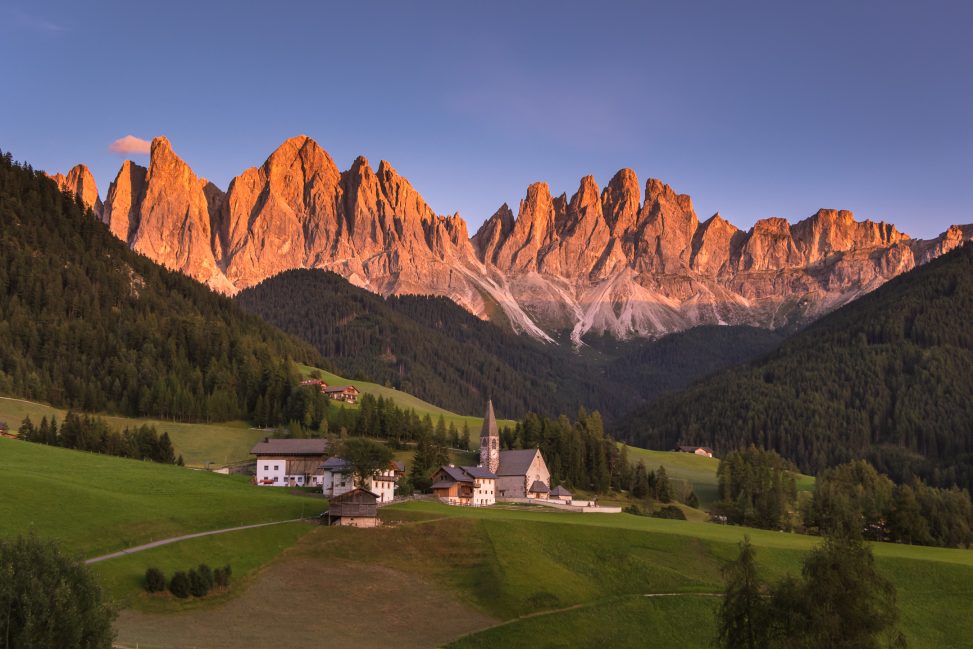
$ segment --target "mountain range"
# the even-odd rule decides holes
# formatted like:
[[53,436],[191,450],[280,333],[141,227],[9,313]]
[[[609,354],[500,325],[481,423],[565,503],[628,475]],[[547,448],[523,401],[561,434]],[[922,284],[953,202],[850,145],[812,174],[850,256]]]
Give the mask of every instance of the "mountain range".
[[430,295],[447,297],[475,315],[547,342],[569,339],[578,346],[591,334],[607,333],[622,340],[634,336],[656,337],[706,324],[748,325],[772,329],[805,323],[958,246],[973,236],[973,225],[953,226],[933,240],[914,239],[886,223],[856,220],[850,211],[824,209],[795,224],[778,217],[759,220],[746,232],[716,214],[700,223],[689,198],[657,179],[648,179],[643,188],[632,169],[620,169],[602,191],[590,175],[583,178],[575,194],[554,196],[545,182],[530,184],[516,214],[504,203],[471,238],[460,215],[437,216],[414,187],[385,160],[375,169],[361,156],[344,172],[315,141],[304,135],[288,139],[259,167],[251,167],[232,180],[226,192],[196,174],[163,137],[153,139],[148,168],[125,161],[102,203],[88,168],[81,164],[64,176],[52,176],[62,188],[76,193],[130,248],[230,295],[291,268],[331,269],[354,284],[382,295]]

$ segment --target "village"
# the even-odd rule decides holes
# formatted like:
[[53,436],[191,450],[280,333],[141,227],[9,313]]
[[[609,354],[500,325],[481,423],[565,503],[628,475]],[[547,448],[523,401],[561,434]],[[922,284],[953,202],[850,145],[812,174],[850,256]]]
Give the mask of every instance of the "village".
[[[320,488],[323,495],[329,499],[329,508],[323,518],[326,524],[373,528],[381,523],[377,513],[380,507],[401,500],[396,494],[397,482],[405,473],[405,463],[393,461],[367,475],[358,475],[352,463],[331,453],[329,441],[325,439],[305,439],[265,438],[250,450],[256,458],[255,485],[270,487],[299,487]],[[489,507],[501,503],[544,506],[556,509],[587,513],[620,513],[621,507],[598,506],[594,501],[577,499],[562,485],[551,486],[551,474],[540,449],[501,449],[500,436],[492,402],[488,401],[480,436],[479,463],[475,466],[441,465],[432,474],[431,494],[411,497],[437,500],[447,505],[469,507]],[[353,386],[343,386],[328,394],[332,399],[351,400],[357,398],[358,392]],[[312,383],[323,391],[331,389],[317,379]],[[693,448],[692,452],[703,454],[706,450]]]

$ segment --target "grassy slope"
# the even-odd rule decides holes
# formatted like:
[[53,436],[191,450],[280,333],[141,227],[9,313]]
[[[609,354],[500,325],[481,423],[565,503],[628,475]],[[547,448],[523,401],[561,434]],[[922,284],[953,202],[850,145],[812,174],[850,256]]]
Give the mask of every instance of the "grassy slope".
[[[250,583],[255,573],[313,528],[312,523],[295,522],[193,539],[94,564],[92,568],[107,596],[121,607],[129,607],[147,611],[177,611],[208,607],[225,601],[241,593]],[[169,578],[176,570],[188,570],[204,562],[213,568],[230,564],[233,573],[230,589],[212,593],[204,599],[179,600],[167,594],[150,595],[143,590],[144,572],[149,566],[159,568]]]
[[[435,423],[440,415],[444,417],[446,424],[454,423],[461,431],[464,424],[468,425],[472,436],[477,436],[482,426],[483,421],[482,417],[467,416],[459,415],[420,399],[410,394],[392,388],[369,382],[347,379],[326,371],[318,369],[323,380],[330,385],[353,385],[363,392],[374,396],[390,399],[403,409],[413,409],[421,416],[429,414]],[[511,420],[498,420],[498,424],[501,428],[514,426],[515,422]],[[316,369],[305,365],[298,365],[300,369],[306,376]]]
[[[698,594],[721,590],[720,565],[735,555],[736,545],[745,533],[751,535],[763,573],[770,578],[799,572],[801,559],[820,539],[776,532],[621,515],[554,514],[537,511],[454,509],[428,503],[415,503],[395,508],[407,516],[435,516],[441,520],[425,524],[440,526],[446,535],[468,526],[465,543],[481,536],[482,560],[473,568],[430,568],[442,580],[455,586],[476,585],[464,592],[477,604],[505,620],[543,610],[595,604],[591,607],[522,620],[463,639],[455,646],[528,646],[536,639],[545,638],[538,646],[594,646],[610,636],[626,647],[656,630],[636,613],[655,619],[653,611],[667,610],[676,616],[662,627],[659,646],[706,647],[713,634],[712,606]],[[873,545],[880,568],[898,587],[903,626],[913,648],[963,647],[973,635],[973,555],[971,551],[883,544]],[[424,564],[409,557],[387,559],[369,554],[369,545],[360,541],[355,546],[369,561],[391,561],[423,571]],[[613,597],[654,592],[685,593],[664,602],[633,599],[610,603]],[[424,540],[423,552],[443,552],[439,533],[411,533]],[[617,607],[627,613],[606,614]],[[627,629],[627,636],[617,635],[619,628]]]
[[263,522],[315,515],[323,509],[323,500],[289,495],[284,489],[262,489],[250,485],[245,478],[73,451],[0,438],[0,522],[0,535],[12,535],[32,531],[59,541],[69,550],[85,556],[93,556],[163,538],[199,531]]
[[[204,466],[209,462],[219,465],[250,459],[249,449],[267,433],[252,428],[245,422],[239,421],[208,424],[202,423],[185,423],[143,418],[132,418],[109,415],[99,415],[112,426],[118,429],[146,424],[153,425],[160,431],[168,432],[178,455],[182,454],[188,466]],[[38,403],[7,397],[0,397],[0,419],[15,429],[28,414],[36,425],[43,417],[57,417],[58,421],[63,421],[66,410]]]
[[[691,484],[699,499],[701,508],[708,508],[718,497],[717,489],[718,483],[717,479],[718,459],[677,452],[648,450],[629,446],[628,453],[631,463],[637,463],[641,458],[649,470],[655,470],[660,465],[665,467],[669,477]],[[798,492],[811,492],[814,488],[814,477],[798,473],[797,480]]]

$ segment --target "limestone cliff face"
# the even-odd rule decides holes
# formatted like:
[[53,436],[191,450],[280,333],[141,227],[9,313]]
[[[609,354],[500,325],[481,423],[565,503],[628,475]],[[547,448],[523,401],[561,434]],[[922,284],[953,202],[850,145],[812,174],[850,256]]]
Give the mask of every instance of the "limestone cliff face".
[[60,189],[78,195],[85,206],[92,210],[98,217],[102,216],[103,205],[93,176],[87,166],[83,164],[78,164],[71,169],[66,176],[60,173],[47,176],[55,181]]
[[[287,269],[304,267],[334,270],[354,283],[379,293],[443,295],[482,317],[500,317],[515,330],[548,341],[565,332],[579,345],[588,332],[608,332],[618,337],[656,336],[702,324],[747,324],[774,328],[820,316],[884,282],[973,238],[973,226],[954,226],[931,242],[912,239],[889,224],[855,220],[851,212],[825,209],[794,225],[781,218],[762,219],[743,232],[718,214],[700,224],[689,196],[654,178],[642,188],[634,171],[623,168],[601,190],[592,176],[585,176],[572,196],[554,196],[543,181],[529,186],[516,214],[504,203],[471,238],[460,215],[437,215],[414,187],[385,160],[375,169],[361,156],[343,173],[324,149],[305,135],[286,140],[260,167],[250,168],[232,180],[226,194],[194,173],[162,137],[154,140],[148,169],[126,161],[109,190],[101,216],[113,232],[136,250],[229,294]],[[81,165],[56,181],[99,206],[91,174]]]
[[115,236],[127,242],[131,242],[131,237],[139,222],[141,202],[144,194],[147,169],[130,161],[125,160],[114,181],[110,185],[103,211],[103,219]]

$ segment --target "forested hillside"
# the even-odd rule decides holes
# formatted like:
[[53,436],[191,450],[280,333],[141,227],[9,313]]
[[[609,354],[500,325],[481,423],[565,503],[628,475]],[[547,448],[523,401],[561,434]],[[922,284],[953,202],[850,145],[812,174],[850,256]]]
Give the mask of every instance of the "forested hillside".
[[491,397],[502,417],[519,417],[530,411],[553,415],[576,412],[579,405],[599,411],[609,420],[668,390],[677,389],[716,370],[769,351],[783,337],[777,333],[745,327],[706,328],[706,332],[685,332],[654,341],[643,340],[623,341],[598,337],[579,354],[566,345],[545,344],[476,318],[448,299],[416,296],[382,297],[352,285],[338,275],[320,270],[290,270],[242,292],[235,298],[241,307],[310,342],[346,376],[367,377],[463,414],[479,414],[486,398]]
[[181,274],[169,271],[130,250],[72,196],[59,190],[54,182],[27,166],[16,165],[8,153],[0,158],[0,393],[40,400],[63,407],[187,420],[221,420],[251,416],[259,398],[282,412],[294,381],[286,359],[317,364],[322,360],[313,348],[282,333]]
[[901,481],[917,474],[936,485],[973,487],[973,245],[969,244],[898,278],[808,327],[764,358],[721,373],[632,413],[614,429],[618,437],[652,448],[667,448],[679,443],[708,444],[721,453],[753,444],[778,451],[808,473],[865,456],[880,470]]

